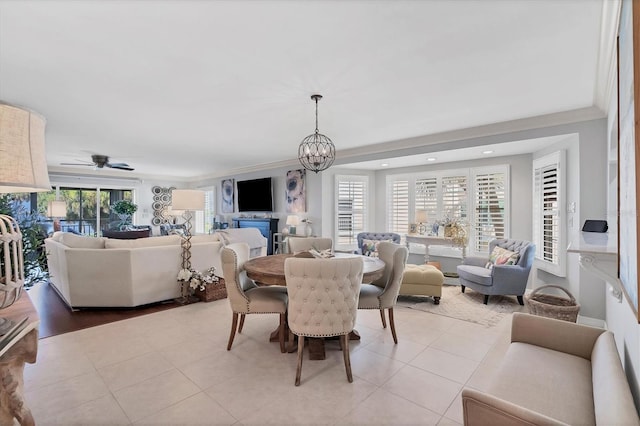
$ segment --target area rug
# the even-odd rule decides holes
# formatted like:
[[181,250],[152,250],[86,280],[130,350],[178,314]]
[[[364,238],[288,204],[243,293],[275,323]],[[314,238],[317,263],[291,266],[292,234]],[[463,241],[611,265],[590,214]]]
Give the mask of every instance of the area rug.
[[483,304],[484,295],[469,289],[465,293],[461,293],[461,287],[456,285],[444,285],[442,291],[442,297],[439,305],[435,305],[431,298],[427,298],[415,296],[399,296],[397,304],[409,308],[479,324],[487,327],[491,327],[497,324],[506,316],[514,312],[527,312],[527,306],[520,306],[515,296],[491,296],[487,305]]

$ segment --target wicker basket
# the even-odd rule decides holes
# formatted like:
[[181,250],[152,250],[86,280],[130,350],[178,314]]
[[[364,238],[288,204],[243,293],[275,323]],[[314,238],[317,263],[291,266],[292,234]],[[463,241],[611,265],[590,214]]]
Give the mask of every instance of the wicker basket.
[[[531,314],[572,322],[576,322],[578,313],[580,308],[579,304],[570,292],[560,286],[554,285],[545,285],[536,289],[530,294],[525,296],[528,307]],[[540,291],[547,288],[555,288],[561,290],[569,296],[569,299],[562,297],[540,293]]]
[[227,293],[224,278],[219,278],[219,282],[215,284],[209,285],[205,287],[205,290],[201,290],[197,287],[195,291],[195,294],[201,301],[206,302],[227,298]]

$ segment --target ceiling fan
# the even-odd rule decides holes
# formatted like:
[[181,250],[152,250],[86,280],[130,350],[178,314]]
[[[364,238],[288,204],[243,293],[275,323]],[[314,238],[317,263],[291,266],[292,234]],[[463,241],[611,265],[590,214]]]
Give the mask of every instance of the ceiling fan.
[[[96,168],[101,169],[105,167],[122,170],[132,171],[135,170],[125,163],[109,163],[109,157],[105,155],[99,155],[95,154],[91,156],[91,163],[87,162],[79,163],[60,163],[61,165],[84,166],[92,166]],[[81,159],[77,161],[82,161]]]

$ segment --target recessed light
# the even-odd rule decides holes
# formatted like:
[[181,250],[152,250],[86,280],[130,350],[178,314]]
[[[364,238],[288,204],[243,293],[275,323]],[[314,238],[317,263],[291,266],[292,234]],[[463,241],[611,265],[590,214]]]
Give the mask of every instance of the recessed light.
[[430,157],[426,159],[428,160],[426,161],[431,162],[435,161],[438,159],[435,157]]
[[382,162],[381,167],[387,167],[390,165],[387,163],[383,163]]
[[486,150],[481,152],[483,153],[481,154],[490,154],[494,152],[493,150]]

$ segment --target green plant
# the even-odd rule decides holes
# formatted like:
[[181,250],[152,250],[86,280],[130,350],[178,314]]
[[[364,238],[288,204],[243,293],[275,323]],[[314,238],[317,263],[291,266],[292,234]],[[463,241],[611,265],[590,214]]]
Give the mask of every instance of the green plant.
[[111,206],[113,211],[117,214],[122,215],[131,215],[137,211],[138,206],[132,202],[128,200],[120,200],[116,202]]
[[[37,282],[48,278],[48,272],[46,252],[44,248],[44,241],[47,236],[46,232],[38,222],[38,213],[35,211],[28,211],[24,204],[17,200],[14,194],[2,194],[0,197],[0,214],[12,216],[18,224],[22,235],[24,264],[25,287],[29,287]],[[4,271],[4,264],[5,258],[2,252],[0,255],[0,265]]]

